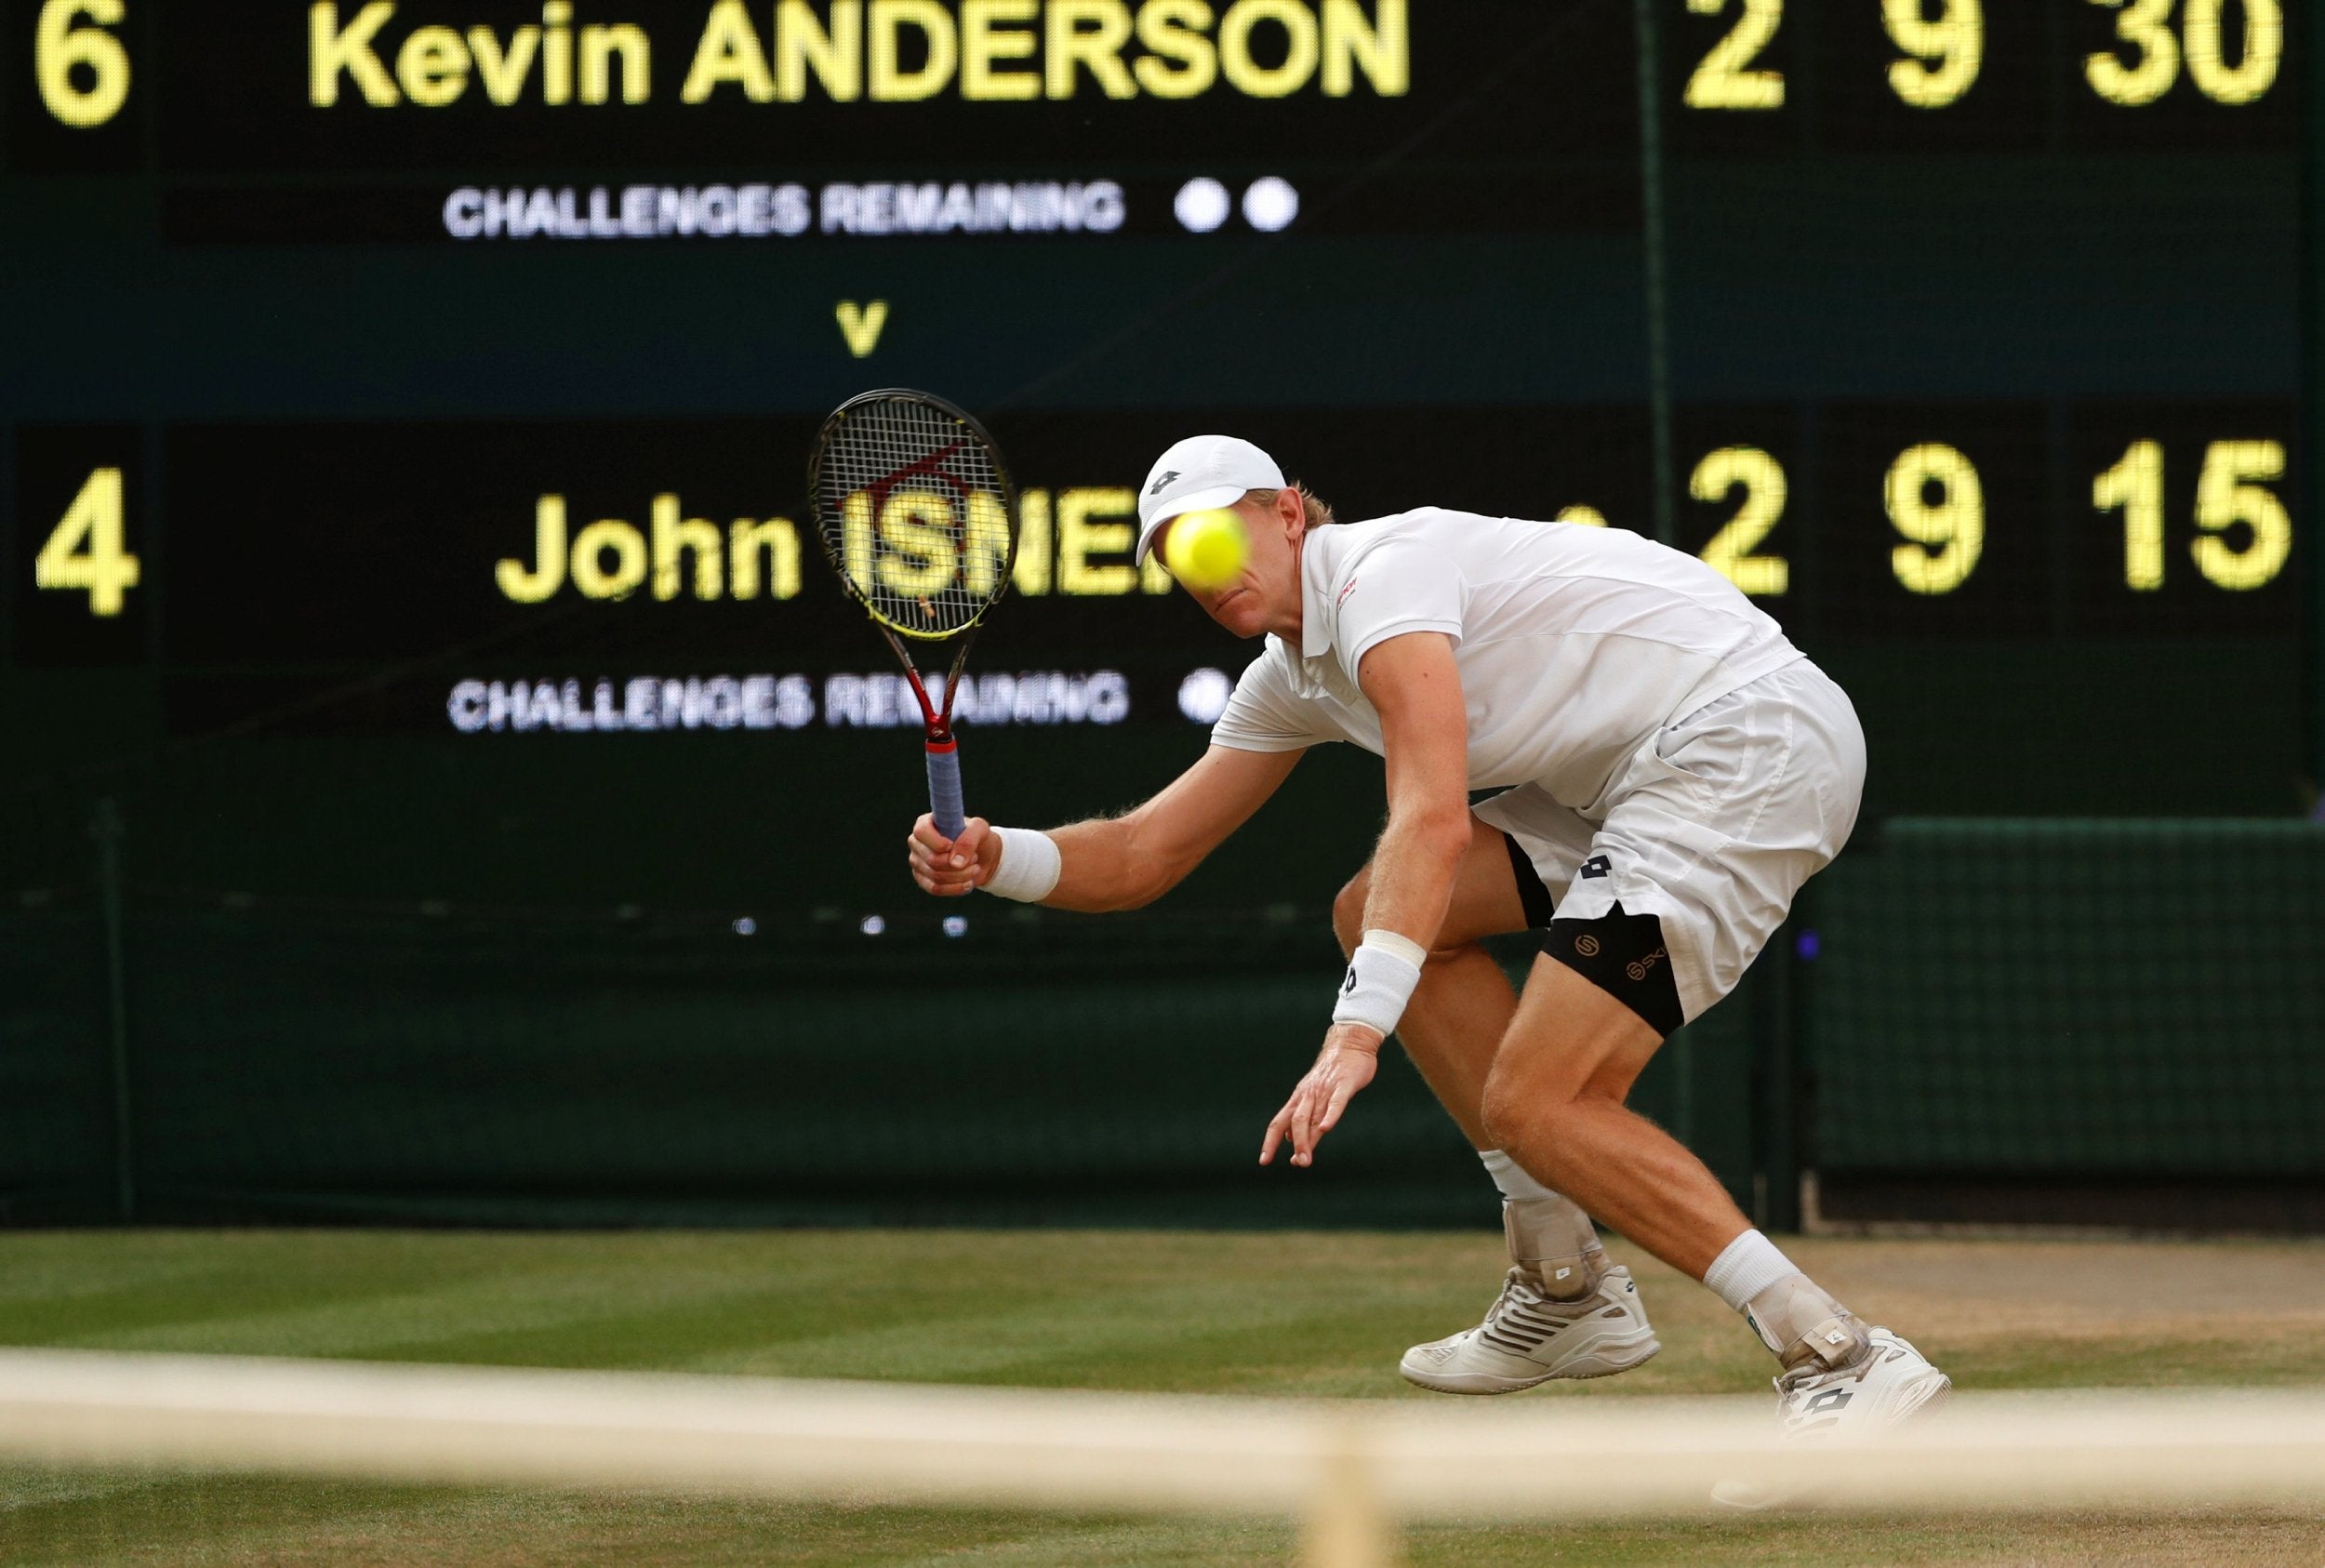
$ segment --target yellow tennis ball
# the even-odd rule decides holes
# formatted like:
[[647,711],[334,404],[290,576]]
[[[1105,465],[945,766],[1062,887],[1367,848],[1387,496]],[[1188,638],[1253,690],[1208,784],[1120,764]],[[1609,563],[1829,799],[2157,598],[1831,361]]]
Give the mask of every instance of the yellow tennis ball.
[[1222,509],[1189,512],[1178,517],[1170,525],[1163,548],[1164,563],[1175,578],[1189,588],[1206,591],[1224,586],[1242,573],[1248,554],[1248,539],[1241,518],[1232,511]]

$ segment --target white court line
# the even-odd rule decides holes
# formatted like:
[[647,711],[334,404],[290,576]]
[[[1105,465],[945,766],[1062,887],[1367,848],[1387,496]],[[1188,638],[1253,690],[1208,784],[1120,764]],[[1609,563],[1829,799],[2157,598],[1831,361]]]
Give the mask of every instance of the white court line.
[[2150,1508],[2202,1504],[2325,1506],[2325,1389],[1968,1394],[1872,1450],[1785,1450],[1773,1442],[1773,1402],[1761,1399],[1538,1399],[1504,1402],[1314,1402],[59,1350],[0,1349],[0,1456],[51,1465],[157,1467],[397,1481],[550,1484],[906,1504],[1303,1516],[1325,1495],[1364,1495],[1383,1514],[1402,1519],[1575,1519],[1700,1512],[1714,1482],[1745,1477],[1774,1486],[1810,1485],[1829,1505],[1867,1508]]

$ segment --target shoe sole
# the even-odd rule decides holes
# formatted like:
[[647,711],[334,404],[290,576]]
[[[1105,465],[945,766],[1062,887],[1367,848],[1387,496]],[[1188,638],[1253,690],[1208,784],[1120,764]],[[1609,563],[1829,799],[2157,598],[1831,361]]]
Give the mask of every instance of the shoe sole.
[[1402,1362],[1399,1373],[1408,1381],[1419,1387],[1444,1393],[1484,1396],[1521,1391],[1553,1380],[1587,1380],[1616,1375],[1639,1366],[1657,1354],[1662,1347],[1650,1329],[1597,1342],[1586,1352],[1532,1377],[1513,1378],[1482,1373],[1443,1375],[1417,1371]]

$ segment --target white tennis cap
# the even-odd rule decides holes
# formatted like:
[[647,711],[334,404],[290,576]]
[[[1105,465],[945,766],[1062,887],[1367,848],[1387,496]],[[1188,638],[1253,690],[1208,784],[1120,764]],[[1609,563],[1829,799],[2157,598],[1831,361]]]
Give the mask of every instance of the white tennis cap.
[[1151,468],[1140,494],[1138,505],[1141,527],[1134,559],[1143,565],[1162,525],[1187,512],[1227,507],[1253,489],[1282,489],[1287,484],[1282,470],[1267,453],[1248,441],[1225,435],[1208,434],[1186,438],[1168,448]]

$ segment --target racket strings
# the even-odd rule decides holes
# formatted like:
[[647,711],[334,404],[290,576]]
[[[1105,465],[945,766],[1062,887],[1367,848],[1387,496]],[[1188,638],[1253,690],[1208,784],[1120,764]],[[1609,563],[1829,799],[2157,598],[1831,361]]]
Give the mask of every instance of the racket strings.
[[966,629],[1005,588],[1014,555],[1015,519],[1009,514],[1008,486],[988,445],[964,422],[920,401],[897,398],[868,402],[847,409],[827,439],[818,467],[817,521],[823,542],[838,570],[875,616],[908,637],[940,638]]

